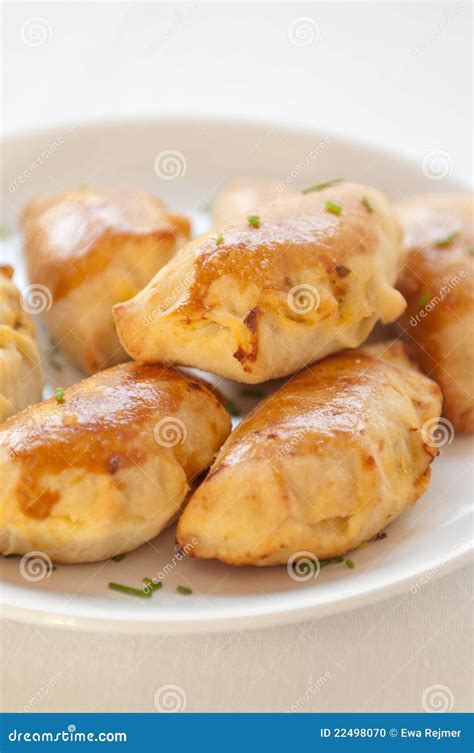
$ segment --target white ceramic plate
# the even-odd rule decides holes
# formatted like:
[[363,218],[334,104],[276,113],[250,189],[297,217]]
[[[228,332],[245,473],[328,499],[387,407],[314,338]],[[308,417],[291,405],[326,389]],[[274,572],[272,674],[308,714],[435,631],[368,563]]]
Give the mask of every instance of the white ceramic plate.
[[[471,439],[455,437],[434,464],[431,487],[415,507],[389,527],[386,538],[353,553],[354,571],[341,564],[325,567],[317,578],[300,583],[290,578],[285,567],[267,569],[233,568],[214,562],[181,559],[175,550],[173,528],[121,561],[71,566],[61,565],[46,578],[26,580],[20,573],[20,559],[3,559],[1,591],[4,615],[16,619],[95,630],[141,632],[199,632],[233,630],[306,619],[368,603],[406,589],[420,589],[428,580],[463,563],[471,550],[472,510]],[[81,184],[142,186],[163,198],[171,207],[192,213],[196,230],[204,229],[209,221],[204,208],[224,184],[234,176],[267,177],[301,188],[321,179],[341,176],[375,185],[396,198],[420,192],[444,191],[460,188],[444,176],[450,165],[434,152],[420,165],[374,148],[344,141],[330,134],[304,132],[271,126],[185,120],[167,120],[71,128],[59,127],[47,133],[20,136],[5,143],[2,180],[4,240],[0,259],[14,264],[19,285],[26,283],[19,239],[15,234],[16,219],[24,203],[37,193],[62,191]],[[108,590],[107,583],[112,580],[140,587],[143,576],[161,576],[164,586],[149,600],[137,599]],[[60,373],[46,361],[49,394],[55,383],[65,386],[79,377],[65,362]],[[240,387],[228,383],[227,392],[246,411],[253,401],[239,396]],[[192,595],[184,596],[175,591],[178,584],[192,588]],[[40,332],[44,349],[48,343],[48,333]],[[171,150],[171,155],[156,156]]]

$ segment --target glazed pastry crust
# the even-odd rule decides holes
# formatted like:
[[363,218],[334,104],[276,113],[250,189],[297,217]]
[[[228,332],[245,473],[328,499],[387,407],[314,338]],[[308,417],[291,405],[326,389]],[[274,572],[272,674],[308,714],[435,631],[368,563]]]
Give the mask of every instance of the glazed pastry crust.
[[[260,228],[253,227],[246,221],[215,230],[186,245],[136,298],[113,307],[120,340],[131,357],[140,362],[160,361],[197,367],[242,382],[255,383],[286,375],[341,348],[357,346],[364,341],[377,321],[391,322],[404,310],[405,300],[392,285],[398,274],[401,257],[401,229],[385,197],[370,187],[353,184],[341,184],[308,195],[290,194],[260,211]],[[326,209],[328,201],[343,206],[339,217]],[[364,205],[364,199],[370,203],[371,212]]]
[[474,432],[474,196],[463,194],[421,196],[399,203],[399,213],[405,232],[405,245],[408,255],[406,264],[397,285],[409,304],[399,323],[408,341],[414,343],[422,368],[441,385],[444,397],[444,414],[451,422],[457,432]]
[[6,422],[0,430],[0,552],[25,554],[34,550],[44,552],[57,562],[81,562],[102,560],[115,554],[132,550],[155,536],[172,521],[180,510],[196,476],[209,466],[230,430],[229,416],[217,398],[203,382],[157,365],[144,366],[127,363],[99,373],[67,389],[61,402],[53,398],[31,407]]
[[42,395],[42,377],[39,355],[35,339],[35,330],[31,317],[21,306],[21,295],[12,280],[13,271],[11,267],[0,266],[0,423],[32,403],[38,402]]
[[418,371],[404,345],[398,342],[387,342],[333,356],[301,372],[275,393],[263,401],[241,423],[222,447],[208,476],[193,495],[178,524],[177,539],[182,546],[187,544],[190,556],[218,559],[233,565],[282,565],[299,552],[309,552],[321,559],[343,554],[376,534],[416,501],[427,488],[430,476],[429,466],[437,451],[432,440],[432,430],[441,409],[441,392],[436,384]]
[[22,221],[27,262],[31,282],[47,286],[51,292],[53,304],[44,316],[62,351],[88,374],[127,359],[117,339],[111,311],[114,304],[134,296],[173,255],[190,236],[190,223],[186,217],[170,213],[159,199],[138,190],[92,190],[87,188],[61,195],[34,199],[24,210]]

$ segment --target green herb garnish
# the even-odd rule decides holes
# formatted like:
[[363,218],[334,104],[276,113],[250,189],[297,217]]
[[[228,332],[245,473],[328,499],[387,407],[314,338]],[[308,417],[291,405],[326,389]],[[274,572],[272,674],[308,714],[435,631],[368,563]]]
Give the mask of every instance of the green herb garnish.
[[435,242],[435,246],[439,248],[443,248],[448,246],[452,243],[455,238],[459,236],[460,232],[461,231],[454,231],[444,236],[446,237],[442,238]]
[[352,570],[353,569],[355,568],[355,564],[352,559],[347,559],[345,562],[347,568]]
[[110,559],[115,562],[119,562],[123,560],[126,556],[126,553],[121,553],[123,554],[118,554],[111,557]]
[[248,217],[247,215],[247,220],[251,226],[255,228],[259,228],[260,226],[260,216],[256,215],[249,215]]
[[143,580],[143,581],[146,585],[152,592],[158,590],[163,587],[162,586],[162,582],[158,581],[156,581],[156,582],[151,579],[147,577],[146,576]]
[[188,595],[192,594],[192,589],[189,588],[185,586],[179,585],[176,589],[177,592],[183,595]]
[[321,569],[322,568],[331,564],[336,564],[340,563],[344,561],[344,558],[341,556],[337,556],[335,557],[319,561]]
[[233,402],[229,400],[227,403],[226,407],[231,416],[238,417],[241,415],[241,412]]
[[326,181],[320,181],[313,185],[309,187],[302,190],[302,194],[307,194],[315,191],[319,191],[326,188],[343,181],[343,177],[330,180]]
[[422,309],[430,302],[432,298],[431,294],[427,292],[424,292],[420,298],[418,306],[420,311]]
[[362,205],[366,208],[369,213],[373,213],[374,210],[372,205],[368,198],[365,195],[362,199]]
[[55,398],[58,403],[62,403],[64,399],[64,388],[60,387],[57,387],[55,391]]
[[325,206],[326,210],[327,211],[331,213],[339,216],[342,212],[344,208],[340,205],[331,201],[327,201]]
[[111,582],[109,582],[108,587],[113,590],[130,595],[142,598],[151,598],[152,594],[152,589],[144,590],[138,589],[122,584]]
[[261,398],[265,397],[265,393],[261,391],[257,390],[253,390],[248,388],[243,388],[240,393],[243,397],[252,398]]
[[220,245],[224,240],[223,234],[221,233],[216,237],[215,242],[216,245]]

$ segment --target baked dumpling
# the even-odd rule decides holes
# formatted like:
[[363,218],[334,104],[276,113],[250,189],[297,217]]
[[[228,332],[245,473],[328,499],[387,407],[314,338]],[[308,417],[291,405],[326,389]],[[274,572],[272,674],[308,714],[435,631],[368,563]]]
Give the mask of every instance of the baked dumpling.
[[457,432],[472,432],[474,428],[474,196],[466,194],[446,194],[421,196],[406,200],[399,205],[400,218],[405,230],[405,245],[409,256],[397,285],[407,301],[407,308],[400,322],[408,340],[416,345],[417,356],[425,372],[440,384],[444,398],[444,413]]
[[160,200],[139,190],[93,189],[85,188],[61,195],[34,199],[25,209],[22,220],[29,274],[32,283],[47,286],[51,300],[44,310],[44,316],[61,350],[87,373],[127,360],[116,335],[112,314],[112,305],[135,295],[171,257],[190,236],[190,224],[186,217],[170,213]]
[[220,227],[245,219],[250,214],[256,214],[263,207],[289,192],[288,188],[283,184],[266,180],[254,180],[242,178],[233,180],[216,198],[213,205],[212,217],[215,226]]
[[31,404],[41,400],[43,383],[38,350],[35,339],[35,329],[31,318],[21,303],[21,295],[12,280],[13,270],[7,266],[0,266],[0,423],[10,416]]
[[308,552],[320,559],[340,555],[372,537],[416,501],[429,485],[431,461],[437,453],[434,431],[441,406],[441,391],[435,383],[418,371],[404,345],[398,342],[386,342],[333,356],[301,372],[256,407],[233,432],[221,449],[207,477],[191,498],[179,521],[177,539],[181,545],[194,541],[190,556],[218,559],[236,565],[278,565]]
[[159,366],[127,363],[99,373],[66,390],[62,399],[52,398],[29,408],[10,419],[0,429],[0,552],[7,553],[45,552],[51,559],[62,562],[84,562],[100,560],[134,549],[155,536],[173,521],[180,509],[196,476],[209,466],[230,430],[230,418],[214,394],[199,380]]
[[405,307],[403,296],[392,287],[399,270],[401,252],[401,229],[385,197],[375,189],[363,185],[341,184],[307,194],[290,194],[263,209],[259,216],[210,232],[186,245],[135,298],[114,307],[118,334],[125,349],[133,359],[143,362],[158,361],[192,366],[246,383],[256,383],[286,375],[341,348],[357,346],[364,341],[377,321],[390,322],[398,317]]

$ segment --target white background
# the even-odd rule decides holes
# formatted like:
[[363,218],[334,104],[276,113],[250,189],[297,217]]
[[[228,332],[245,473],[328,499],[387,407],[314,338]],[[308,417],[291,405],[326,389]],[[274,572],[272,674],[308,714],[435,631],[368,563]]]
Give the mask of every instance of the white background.
[[[8,134],[57,124],[162,114],[212,115],[291,123],[350,136],[419,158],[431,150],[443,150],[451,156],[455,176],[466,182],[472,177],[472,79],[469,74],[472,49],[471,6],[467,3],[172,3],[14,3],[4,5],[3,124]],[[453,695],[455,711],[467,710],[472,701],[469,682],[472,579],[467,568],[411,593],[366,608],[303,625],[237,634],[197,637],[111,637],[4,623],[1,644],[3,672],[2,697],[4,709],[14,711],[26,706],[41,711],[152,711],[155,689],[169,682],[185,690],[188,711],[284,711],[303,698],[302,711],[420,710],[423,691],[431,685],[445,685]],[[47,42],[37,47],[25,45],[20,29],[26,20],[39,17],[51,32]],[[308,17],[314,40],[303,47],[290,42],[287,31],[294,19]]]

